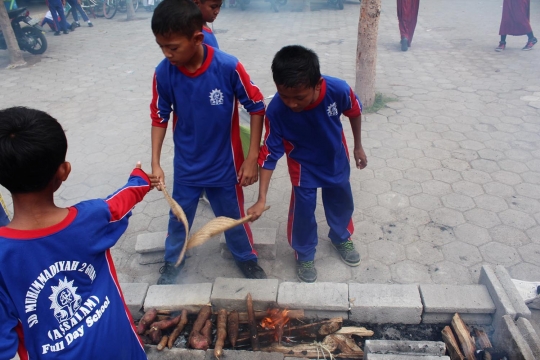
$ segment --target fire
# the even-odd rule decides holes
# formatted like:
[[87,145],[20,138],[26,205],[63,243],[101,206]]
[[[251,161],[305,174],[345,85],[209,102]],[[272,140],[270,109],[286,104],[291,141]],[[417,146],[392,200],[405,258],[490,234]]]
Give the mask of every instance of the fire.
[[289,311],[285,309],[282,310],[278,309],[269,309],[267,312],[267,317],[263,318],[261,322],[261,327],[267,330],[275,330],[274,335],[275,341],[280,342],[283,331],[283,327],[288,323],[290,319],[287,315]]

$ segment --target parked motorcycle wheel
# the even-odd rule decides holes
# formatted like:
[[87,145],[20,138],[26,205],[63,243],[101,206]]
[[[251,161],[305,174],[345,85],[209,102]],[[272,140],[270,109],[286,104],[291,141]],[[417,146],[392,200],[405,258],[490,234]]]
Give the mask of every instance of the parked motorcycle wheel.
[[23,27],[21,30],[21,36],[17,38],[19,45],[20,49],[35,55],[43,54],[47,48],[47,41],[45,36],[42,32],[37,29],[33,27]]

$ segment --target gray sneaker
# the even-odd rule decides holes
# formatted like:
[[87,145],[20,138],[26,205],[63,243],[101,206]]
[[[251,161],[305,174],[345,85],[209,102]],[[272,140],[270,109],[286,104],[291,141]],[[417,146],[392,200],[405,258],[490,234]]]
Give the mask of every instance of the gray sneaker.
[[360,259],[360,254],[356,250],[352,241],[350,239],[342,243],[337,244],[333,242],[331,243],[338,252],[343,262],[350,266],[356,266],[360,265],[361,260]]
[[316,281],[317,277],[317,271],[315,267],[314,266],[314,261],[303,261],[297,260],[296,262],[296,266],[297,276],[300,281],[308,283],[312,283]]

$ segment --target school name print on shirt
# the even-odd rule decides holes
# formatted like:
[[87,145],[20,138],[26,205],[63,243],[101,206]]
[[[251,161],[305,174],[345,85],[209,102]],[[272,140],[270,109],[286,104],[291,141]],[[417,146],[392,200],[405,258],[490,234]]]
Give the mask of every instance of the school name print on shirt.
[[337,106],[336,101],[328,106],[327,111],[328,116],[337,116],[338,114]]
[[216,89],[218,88],[215,89],[211,91],[209,96],[210,98],[210,104],[213,105],[221,105],[224,103],[224,99],[223,94],[220,89]]

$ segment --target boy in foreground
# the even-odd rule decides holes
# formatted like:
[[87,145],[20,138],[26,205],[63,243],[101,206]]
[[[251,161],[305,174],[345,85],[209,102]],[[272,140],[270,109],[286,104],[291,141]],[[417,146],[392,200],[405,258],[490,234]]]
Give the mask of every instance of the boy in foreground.
[[208,23],[213,23],[216,19],[219,14],[221,8],[224,0],[194,0],[194,2],[197,6],[201,12],[204,22],[202,30],[204,37],[203,43],[213,47],[219,49],[218,43],[216,38],[212,30],[208,25]]
[[41,111],[20,107],[0,110],[0,184],[10,191],[13,200],[14,212],[12,221],[5,227],[0,227],[0,347],[0,359],[12,359],[17,351],[21,359],[48,359],[53,358],[76,359],[147,359],[143,347],[136,333],[131,316],[124,302],[109,249],[115,244],[127,228],[132,209],[152,187],[150,177],[138,166],[132,172],[127,184],[108,198],[85,201],[68,208],[56,207],[52,195],[68,177],[71,169],[70,163],[65,161],[67,142],[62,126],[49,115]]
[[[203,43],[203,18],[197,6],[189,0],[165,0],[155,9],[152,19],[152,30],[165,58],[156,68],[153,84],[153,98],[150,106],[152,123],[152,173],[165,184],[164,173],[160,165],[161,150],[171,112],[173,116],[172,126],[174,146],[174,183],[172,196],[184,210],[191,228],[193,222],[200,194],[205,191],[215,215],[238,219],[244,216],[244,200],[242,186],[252,185],[258,178],[257,162],[265,110],[264,99],[258,88],[251,83],[249,76],[238,59]],[[265,272],[257,263],[257,254],[253,247],[252,233],[248,223],[225,232],[226,242],[239,268],[246,278],[266,278]],[[171,212],[165,244],[165,264],[162,268],[158,284],[173,284],[184,263],[178,267],[174,266],[185,241],[185,228]],[[251,127],[250,148],[245,161],[240,140],[238,106],[238,100],[251,115]]]
[[306,282],[316,282],[317,276],[314,261],[317,242],[317,225],[314,213],[316,206],[317,188],[321,188],[323,204],[328,224],[330,228],[329,237],[344,262],[350,266],[359,266],[360,256],[350,238],[354,229],[351,217],[354,209],[353,199],[349,180],[350,170],[348,150],[340,118],[341,114],[349,117],[354,140],[354,157],[357,168],[362,169],[367,166],[367,159],[361,144],[361,103],[350,87],[342,80],[320,74],[318,57],[314,52],[298,45],[283,47],[275,56],[272,63],[273,78],[277,88],[277,93],[268,106],[265,123],[266,131],[264,143],[259,156],[260,174],[259,199],[247,212],[256,220],[262,213],[265,206],[269,183],[277,162],[285,152],[293,188],[291,196],[287,234],[289,242],[296,254],[296,269],[299,280]]

